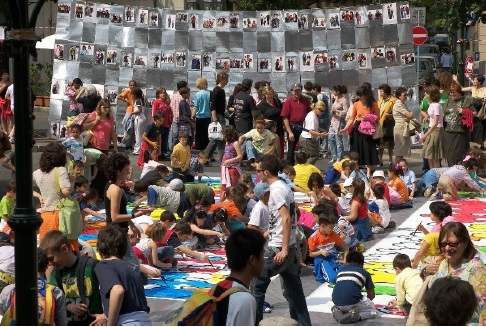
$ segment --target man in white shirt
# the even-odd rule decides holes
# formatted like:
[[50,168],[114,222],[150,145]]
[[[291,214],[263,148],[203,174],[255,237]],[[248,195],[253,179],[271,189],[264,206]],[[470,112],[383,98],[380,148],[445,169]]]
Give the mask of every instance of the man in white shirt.
[[283,294],[289,304],[290,316],[304,326],[310,326],[311,322],[301,281],[298,274],[299,266],[295,245],[296,239],[296,207],[293,192],[285,183],[278,178],[279,164],[277,157],[273,155],[264,155],[257,165],[257,171],[262,181],[268,183],[270,190],[270,195],[268,204],[269,212],[269,239],[267,248],[264,255],[265,263],[262,274],[253,281],[252,290],[257,302],[257,325],[263,318],[263,306],[266,291],[271,281],[270,277],[280,274],[282,281]]
[[442,55],[440,59],[440,61],[441,67],[443,71],[447,71],[451,72],[452,71],[453,59],[453,55],[451,54],[451,50],[448,48]]

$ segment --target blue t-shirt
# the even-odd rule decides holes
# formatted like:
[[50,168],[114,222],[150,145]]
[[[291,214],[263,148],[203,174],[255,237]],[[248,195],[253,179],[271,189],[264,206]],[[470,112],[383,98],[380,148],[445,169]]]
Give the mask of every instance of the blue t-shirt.
[[211,117],[210,108],[210,91],[206,90],[201,90],[196,93],[196,94],[193,101],[194,101],[194,106],[195,106],[197,110],[196,114],[196,118],[209,118]]
[[163,132],[163,127],[161,126],[158,127],[154,124],[156,123],[151,123],[146,127],[145,132],[146,133],[148,138],[151,139],[157,140],[159,135],[161,135]]
[[374,285],[370,274],[365,269],[354,263],[350,263],[349,265],[345,266],[339,271],[332,295],[332,300],[336,306],[344,306],[353,305],[360,302],[362,299],[362,292],[363,286],[366,290],[374,288]]

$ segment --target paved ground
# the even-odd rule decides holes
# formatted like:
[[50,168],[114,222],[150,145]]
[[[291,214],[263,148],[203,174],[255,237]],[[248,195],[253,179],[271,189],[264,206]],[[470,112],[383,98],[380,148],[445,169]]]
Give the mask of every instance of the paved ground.
[[[271,314],[265,314],[265,317],[274,316],[289,316],[287,303],[283,297],[280,287],[280,282],[277,277],[271,284],[267,292],[266,300],[275,306]],[[154,299],[149,299],[149,304],[151,308],[151,318],[154,324],[161,324],[170,313],[181,305],[182,301]],[[310,295],[321,284],[315,281],[312,271],[312,267],[308,267],[302,270],[301,277],[306,297]],[[36,108],[36,119],[34,122],[34,128],[38,136],[46,135],[44,133],[48,126],[47,119],[48,113],[45,109]],[[360,322],[355,325],[369,325],[398,326],[405,325],[405,318],[383,318]],[[311,317],[313,325],[338,325],[330,314],[312,312]],[[422,160],[419,156],[419,150],[413,150],[412,157],[408,159],[410,169],[414,170],[417,175],[421,176],[421,170]],[[403,209],[405,210],[394,211],[392,219],[399,225],[408,218],[414,209]],[[4,194],[6,184],[10,178],[9,171],[0,168],[0,194]],[[205,172],[210,176],[219,176],[219,166],[213,163],[211,167],[207,167]],[[315,166],[326,172],[329,165],[329,159],[320,159]],[[377,235],[376,239],[366,244],[367,248],[371,247],[389,234],[391,230],[387,230],[385,234]],[[33,170],[37,169],[40,156],[40,152],[33,152]],[[129,156],[134,167],[134,176],[140,176],[140,169],[134,164],[136,160],[136,156]],[[424,197],[419,197],[414,200],[415,209],[418,208],[426,201]],[[43,138],[39,138],[36,143],[40,149],[49,141]],[[34,147],[34,151],[38,150]]]

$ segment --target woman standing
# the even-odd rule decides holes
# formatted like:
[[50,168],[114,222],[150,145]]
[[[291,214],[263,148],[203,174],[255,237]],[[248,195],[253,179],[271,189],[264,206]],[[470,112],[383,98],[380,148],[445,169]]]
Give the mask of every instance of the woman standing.
[[107,99],[103,99],[98,104],[95,111],[91,113],[83,124],[83,130],[90,130],[93,134],[89,142],[88,147],[94,148],[108,155],[110,141],[113,142],[113,152],[118,152],[117,143],[117,138],[115,130],[114,119],[110,114],[110,106]]
[[333,87],[333,94],[336,98],[334,102],[331,107],[331,119],[328,139],[332,157],[330,163],[342,160],[344,151],[343,144],[343,136],[338,133],[346,124],[345,118],[347,114],[349,107],[348,101],[344,95],[347,94],[347,87],[344,85],[337,85]]
[[117,96],[117,100],[119,100],[127,103],[126,114],[131,114],[133,111],[133,101],[132,90],[133,88],[138,86],[136,82],[132,79],[129,83],[129,88],[125,90]]
[[242,90],[242,84],[240,83],[238,83],[235,87],[233,92],[229,97],[227,105],[227,114],[226,112],[227,117],[226,117],[229,121],[229,125],[231,125],[235,127],[234,116],[234,106],[233,108],[234,103],[234,99],[237,94]]
[[376,102],[374,101],[372,91],[365,87],[361,87],[356,91],[356,95],[359,97],[359,101],[355,102],[353,105],[350,117],[345,127],[339,131],[340,136],[347,132],[350,126],[354,124],[351,134],[350,143],[351,152],[357,152],[359,155],[359,165],[365,165],[374,166],[378,165],[378,154],[375,141],[371,135],[363,134],[357,130],[365,115],[370,114],[375,115],[378,120],[379,114],[379,109]]
[[207,80],[204,78],[198,78],[196,81],[196,86],[199,90],[196,94],[194,98],[194,106],[196,109],[196,121],[195,142],[195,146],[197,150],[205,150],[209,142],[208,133],[208,127],[211,122],[210,101],[210,92],[211,91],[207,90],[208,84]]
[[133,103],[133,112],[132,112],[134,128],[135,142],[133,150],[133,155],[139,155],[142,142],[142,136],[146,126],[146,118],[144,112],[144,103],[143,94],[142,90],[138,87],[134,87],[132,90]]
[[[74,187],[74,177],[70,176],[65,167],[67,162],[66,149],[63,145],[57,142],[50,142],[45,148],[40,158],[39,164],[40,168],[33,172],[33,181],[39,188],[42,197],[44,201],[44,205],[41,209],[42,224],[39,229],[39,241],[41,241],[46,233],[51,230],[59,230],[59,210],[57,207],[61,199],[68,196],[73,192]],[[78,240],[69,240],[74,251],[79,251]]]
[[444,104],[444,135],[443,140],[445,155],[449,167],[455,165],[465,157],[469,148],[469,132],[462,124],[462,115],[464,108],[470,108],[473,99],[466,99],[459,84],[453,84],[450,88],[450,97]]
[[407,96],[407,89],[403,87],[399,87],[395,92],[395,96],[397,100],[394,105],[392,111],[395,122],[394,131],[394,141],[395,163],[399,163],[406,156],[410,156],[411,146],[411,142],[410,137],[408,133],[408,122],[413,118],[413,114],[407,107],[405,103]]
[[[257,106],[256,118],[260,119],[262,115],[265,121],[275,121],[277,125],[277,133],[276,133],[279,137],[280,149],[284,149],[285,142],[283,121],[280,115],[282,108],[281,102],[276,99],[275,100],[274,91],[270,86],[265,86],[262,92],[263,98]],[[283,159],[284,155],[284,151],[280,150],[280,159]]]
[[393,107],[397,100],[391,93],[391,88],[388,84],[383,84],[378,87],[380,97],[377,104],[380,110],[380,116],[379,123],[383,130],[384,136],[380,139],[379,150],[379,162],[381,167],[383,164],[383,156],[385,148],[388,150],[389,160],[389,165],[393,164],[393,150],[395,145],[394,143],[393,128],[395,123],[393,119],[393,112],[392,114]]
[[[147,210],[140,209],[128,215],[126,207],[128,203],[128,199],[122,187],[126,182],[130,167],[130,161],[126,155],[119,153],[114,153],[107,158],[103,164],[103,169],[104,173],[108,179],[104,193],[104,203],[106,211],[106,224],[117,224],[127,235],[129,227],[134,236],[140,238],[141,235],[139,230],[131,220],[147,213]],[[140,271],[139,263],[128,241],[127,252],[123,259],[132,269],[138,272]]]
[[431,168],[439,168],[441,160],[443,157],[444,153],[442,141],[443,137],[443,110],[439,103],[440,99],[440,90],[436,85],[425,86],[425,96],[430,103],[427,112],[427,116],[430,117],[429,128],[425,134],[420,138],[419,142],[424,142],[422,150],[422,157],[428,159],[430,169]]
[[444,259],[440,264],[437,271],[432,277],[429,283],[429,288],[438,279],[447,276],[453,276],[468,282],[473,286],[478,302],[477,307],[473,316],[468,324],[483,324],[486,313],[485,303],[486,299],[486,268],[481,259],[479,254],[471,240],[469,233],[465,225],[459,222],[449,222],[440,229],[439,238],[439,248]]

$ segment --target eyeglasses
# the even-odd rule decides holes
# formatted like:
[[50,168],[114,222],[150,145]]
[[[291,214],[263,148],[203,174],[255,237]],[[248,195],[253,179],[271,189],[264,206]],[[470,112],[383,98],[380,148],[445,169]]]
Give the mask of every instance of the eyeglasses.
[[452,248],[456,248],[463,242],[439,242],[439,247],[442,248],[446,248],[444,247],[448,246]]
[[265,170],[261,169],[256,169],[256,172],[259,173],[263,172]]

